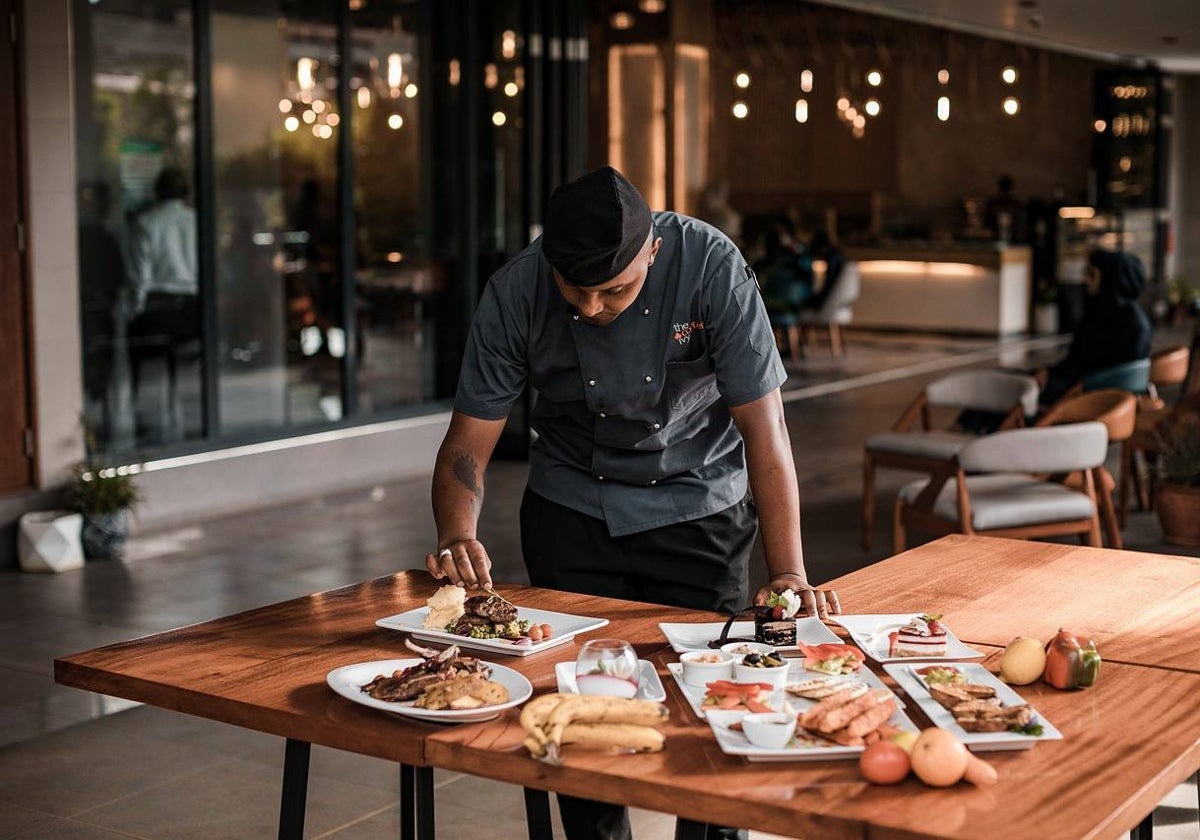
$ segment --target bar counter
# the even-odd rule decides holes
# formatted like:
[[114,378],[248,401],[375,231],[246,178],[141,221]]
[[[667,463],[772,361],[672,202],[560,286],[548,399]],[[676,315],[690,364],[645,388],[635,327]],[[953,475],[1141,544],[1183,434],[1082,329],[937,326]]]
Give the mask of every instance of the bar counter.
[[852,247],[845,248],[846,259],[858,262],[861,284],[860,296],[854,307],[854,324],[858,326],[943,332],[1003,335],[1027,331],[1031,289],[1031,252],[1029,247],[996,243],[923,243]]

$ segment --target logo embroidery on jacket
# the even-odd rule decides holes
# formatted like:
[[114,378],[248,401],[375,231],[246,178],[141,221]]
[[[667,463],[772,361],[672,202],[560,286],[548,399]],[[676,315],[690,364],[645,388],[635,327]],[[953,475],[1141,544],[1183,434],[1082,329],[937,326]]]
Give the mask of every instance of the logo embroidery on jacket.
[[690,340],[693,332],[703,330],[705,326],[703,322],[695,321],[688,323],[674,323],[672,327],[674,331],[673,338],[681,345],[687,344]]

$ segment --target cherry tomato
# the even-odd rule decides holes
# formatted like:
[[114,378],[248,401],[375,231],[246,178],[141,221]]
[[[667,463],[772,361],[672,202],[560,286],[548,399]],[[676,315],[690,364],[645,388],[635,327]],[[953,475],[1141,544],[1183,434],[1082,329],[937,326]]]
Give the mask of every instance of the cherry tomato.
[[859,766],[862,776],[868,781],[874,784],[887,785],[899,783],[907,776],[911,768],[911,760],[909,754],[901,747],[889,741],[880,741],[866,747],[860,757]]
[[540,628],[543,639],[547,639],[551,638],[552,634],[552,627],[548,624],[541,624]]
[[540,625],[532,625],[528,628],[527,633],[528,637],[535,642],[543,639],[543,633]]

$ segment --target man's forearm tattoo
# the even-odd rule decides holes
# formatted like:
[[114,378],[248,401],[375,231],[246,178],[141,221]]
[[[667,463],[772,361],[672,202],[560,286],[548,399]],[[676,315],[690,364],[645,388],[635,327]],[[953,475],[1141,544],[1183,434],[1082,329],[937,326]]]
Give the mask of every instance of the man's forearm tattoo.
[[459,450],[454,453],[453,460],[453,473],[458,482],[469,490],[478,498],[482,497],[483,489],[478,479],[478,464],[474,457],[469,451]]

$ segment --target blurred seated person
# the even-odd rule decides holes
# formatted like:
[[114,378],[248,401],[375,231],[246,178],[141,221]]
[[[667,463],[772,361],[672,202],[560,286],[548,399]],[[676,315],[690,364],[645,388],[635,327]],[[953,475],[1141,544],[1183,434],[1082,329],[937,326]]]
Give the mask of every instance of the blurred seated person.
[[754,266],[765,303],[769,313],[795,311],[813,294],[813,276],[811,258],[798,246],[791,221],[784,216],[774,222],[763,238],[763,256]]
[[1025,242],[1025,206],[1014,194],[1014,182],[1011,176],[1004,174],[997,179],[997,193],[986,201],[984,216],[984,224],[993,234],[995,239],[1006,242]]
[[817,230],[811,240],[808,248],[811,261],[822,260],[826,263],[824,281],[820,288],[804,302],[803,308],[819,310],[836,286],[841,276],[845,263],[845,258],[841,251],[824,230]]
[[1145,270],[1140,260],[1132,254],[1097,249],[1091,251],[1085,283],[1087,295],[1081,320],[1074,332],[1068,356],[1048,369],[1040,400],[1043,405],[1051,405],[1089,374],[1122,364],[1148,358],[1151,349],[1152,327],[1148,317],[1137,302],[1146,285]]

